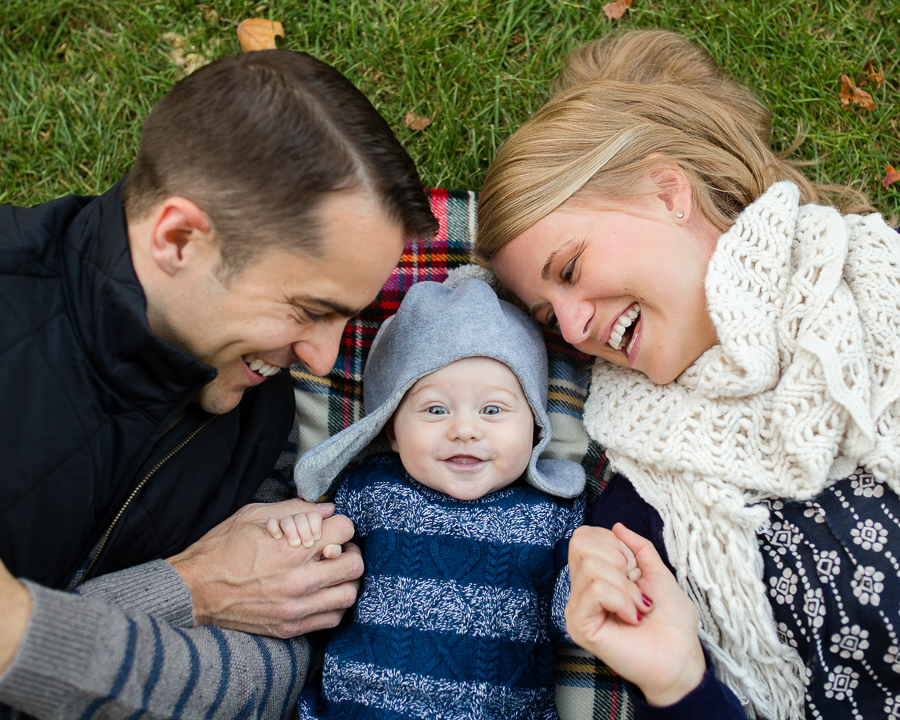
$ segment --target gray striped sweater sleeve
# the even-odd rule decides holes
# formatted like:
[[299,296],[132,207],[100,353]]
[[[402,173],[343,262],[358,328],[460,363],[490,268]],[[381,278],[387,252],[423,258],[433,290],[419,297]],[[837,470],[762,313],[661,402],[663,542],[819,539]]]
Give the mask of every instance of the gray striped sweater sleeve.
[[51,590],[25,581],[33,600],[32,620],[13,663],[0,680],[0,718],[12,708],[36,718],[115,718],[138,717],[161,718],[279,718],[289,715],[305,678],[309,660],[309,645],[303,637],[285,641],[207,626],[194,627],[189,593],[177,573],[162,560],[86,583],[77,594]]

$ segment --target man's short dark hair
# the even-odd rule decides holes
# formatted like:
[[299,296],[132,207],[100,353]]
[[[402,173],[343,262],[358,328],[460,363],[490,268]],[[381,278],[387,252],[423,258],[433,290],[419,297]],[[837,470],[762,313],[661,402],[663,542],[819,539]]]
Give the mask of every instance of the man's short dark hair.
[[[329,193],[359,190],[371,193],[388,217],[400,225],[407,237],[430,238],[438,228],[413,161],[367,98],[336,69],[302,52],[267,50],[215,61],[178,82],[155,106],[144,124],[139,153],[125,186],[125,211],[130,220],[142,218],[167,197],[180,196],[189,199],[208,215],[220,242],[225,270],[236,273],[259,253],[272,247],[317,254],[322,241],[318,210]],[[366,238],[359,238],[363,250]]]

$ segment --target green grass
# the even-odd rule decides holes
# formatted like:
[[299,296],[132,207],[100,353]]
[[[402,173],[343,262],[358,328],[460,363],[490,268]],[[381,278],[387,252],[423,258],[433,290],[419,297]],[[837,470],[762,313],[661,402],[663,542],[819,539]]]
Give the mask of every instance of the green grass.
[[[773,109],[776,148],[788,146],[801,126],[807,137],[795,156],[820,161],[807,172],[818,182],[857,183],[886,215],[900,215],[900,182],[885,191],[879,182],[888,163],[900,168],[900,3],[892,0],[849,2],[770,0],[635,0],[631,11],[617,23],[606,20],[600,0],[579,3],[556,0],[286,0],[254,3],[207,0],[205,5],[173,0],[4,0],[0,15],[0,203],[30,204],[68,193],[101,193],[129,169],[137,144],[142,119],[165,90],[184,74],[171,58],[170,32],[186,38],[185,50],[211,58],[239,52],[235,24],[246,17],[268,17],[283,22],[286,34],[281,47],[308,51],[342,70],[372,98],[416,160],[427,186],[478,189],[490,159],[504,139],[545,100],[547,87],[569,49],[618,27],[674,29],[702,43],[741,82],[756,91]],[[842,109],[838,97],[840,73],[856,76],[870,59],[884,68],[885,85],[879,90],[867,85],[877,104],[876,110]],[[431,118],[433,125],[418,133],[403,126],[408,111]]]

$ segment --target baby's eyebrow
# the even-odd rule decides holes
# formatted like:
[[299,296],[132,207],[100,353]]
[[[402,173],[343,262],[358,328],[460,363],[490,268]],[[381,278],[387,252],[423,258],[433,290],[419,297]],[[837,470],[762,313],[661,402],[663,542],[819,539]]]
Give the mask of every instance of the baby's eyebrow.
[[499,386],[488,386],[486,389],[491,392],[501,392],[508,395],[515,397],[516,393],[505,387]]

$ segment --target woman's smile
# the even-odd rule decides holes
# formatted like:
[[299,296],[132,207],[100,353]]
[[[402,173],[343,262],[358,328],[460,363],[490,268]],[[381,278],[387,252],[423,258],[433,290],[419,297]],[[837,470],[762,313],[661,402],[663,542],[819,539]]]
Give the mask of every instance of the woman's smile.
[[501,248],[492,259],[493,267],[504,284],[528,305],[536,320],[559,328],[564,338],[579,350],[614,363],[639,370],[661,385],[672,381],[718,340],[706,307],[704,277],[719,231],[673,221],[674,215],[661,198],[648,196],[629,201],[628,208],[589,209],[578,207],[557,209]]

